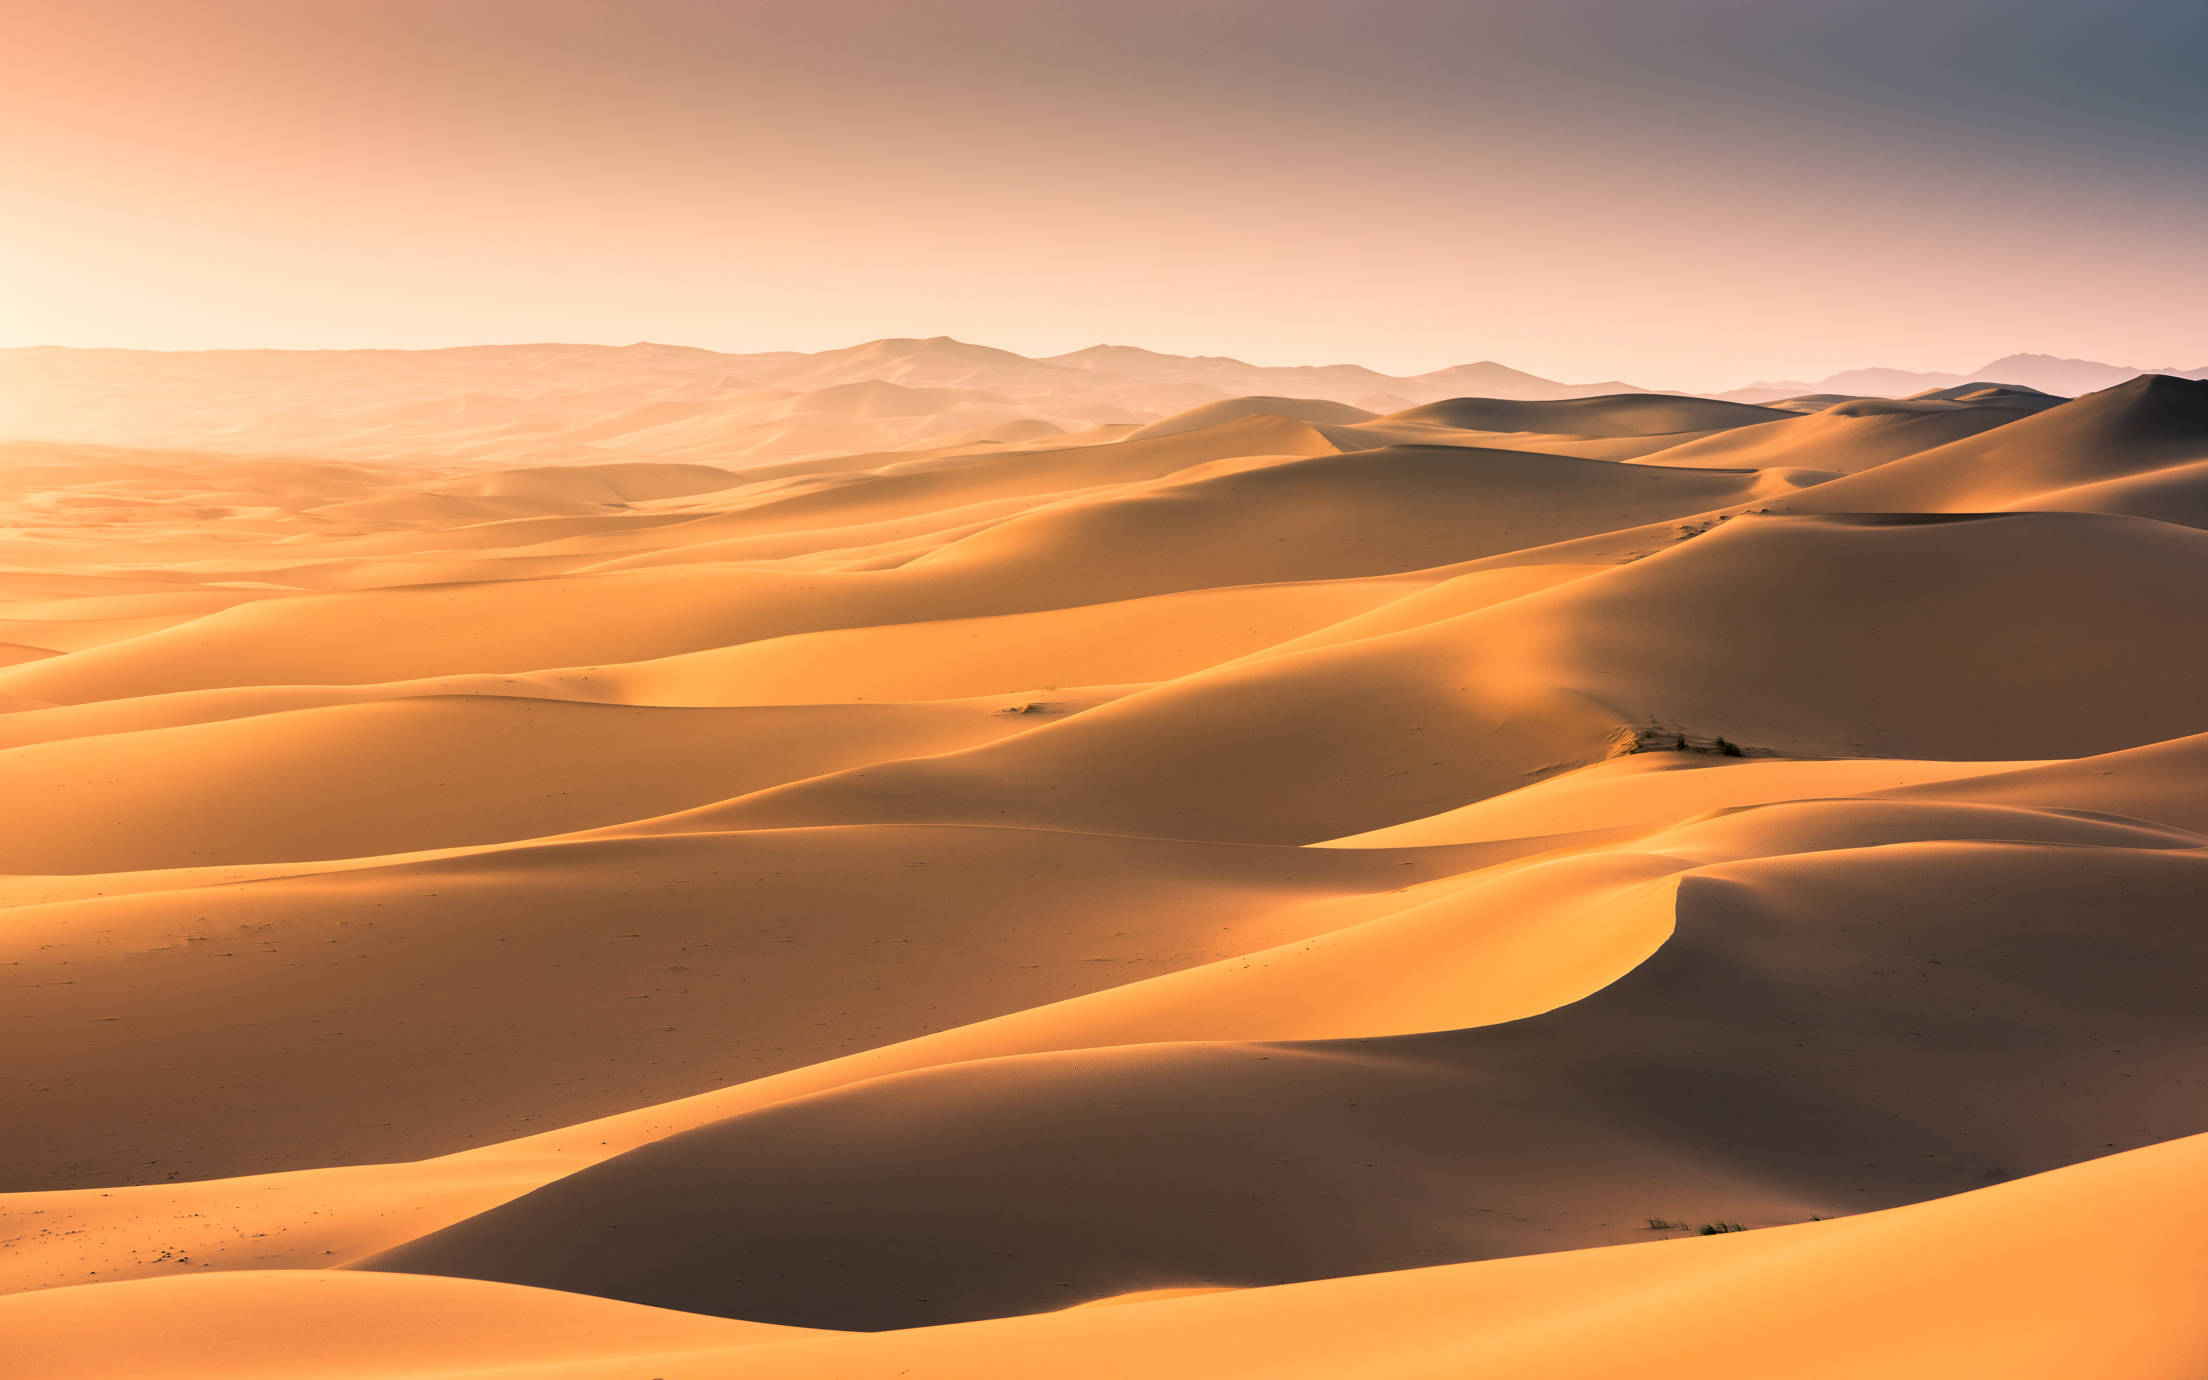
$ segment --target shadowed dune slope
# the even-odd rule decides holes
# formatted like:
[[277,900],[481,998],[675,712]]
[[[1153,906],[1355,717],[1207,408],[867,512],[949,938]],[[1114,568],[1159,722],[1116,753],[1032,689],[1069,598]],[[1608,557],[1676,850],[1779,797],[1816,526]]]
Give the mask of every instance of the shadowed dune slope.
[[1799,467],[1850,474],[1997,428],[2030,414],[2026,409],[1997,406],[1958,407],[1865,400],[1838,403],[1805,416],[1730,428],[1701,439],[1640,455],[1638,463],[1713,468]]
[[2139,516],[2208,530],[2208,459],[2173,465],[2134,476],[2124,476],[2033,495],[2029,500],[2003,505],[2015,509],[2088,511]]
[[[884,1334],[807,1334],[459,1281],[359,1276],[240,1275],[41,1293],[0,1300],[0,1327],[19,1340],[31,1380],[202,1380],[315,1373],[378,1380],[448,1378],[453,1363],[589,1380],[668,1374],[708,1380],[851,1380],[887,1374],[955,1380],[979,1374],[1049,1374],[1105,1380],[1172,1363],[1227,1380],[1356,1375],[1419,1380],[1445,1373],[1500,1373],[1540,1380],[1600,1380],[1621,1374],[1763,1380],[1778,1366],[1802,1380],[1858,1380],[1866,1374],[1932,1380],[1979,1372],[2124,1380],[2190,1380],[2208,1333],[2192,1304],[2206,1218],[2194,1186],[2208,1169],[2208,1139],[2193,1137],[1922,1205],[1783,1229],[1465,1264]],[[429,1346],[359,1341],[323,1321],[370,1303],[429,1332]],[[270,1328],[270,1316],[300,1316],[305,1328]]]
[[1653,1215],[1768,1223],[1896,1205],[2183,1134],[2208,1121],[2208,1027],[2197,1019],[2193,974],[2208,955],[2194,912],[2208,860],[2183,847],[2043,851],[2003,844],[1934,844],[1720,866],[1691,876],[1679,897],[1678,932],[1653,958],[1601,993],[1541,1017],[1462,1033],[1310,1046],[1172,1046],[965,1065],[873,1083],[732,1119],[625,1155],[377,1259],[378,1268],[505,1280],[766,1321],[879,1330],[1031,1310],[1133,1290],[1201,1284],[1246,1285],[1632,1240]]
[[2178,512],[2198,512],[2198,495],[2190,484],[2175,494],[2151,487],[2140,490],[2141,505],[2110,509],[2104,504],[2074,505],[2060,500],[2065,491],[2132,481],[2208,458],[2208,381],[2145,374],[2131,381],[2040,412],[2013,423],[1837,480],[1786,500],[1784,506],[1801,511],[1857,511],[1967,512],[1994,509],[2061,509],[2079,506],[2161,518],[2158,500],[2178,500]]
[[2125,518],[2034,514],[1958,520],[1908,518],[1740,519],[1650,561],[1499,609],[1525,621],[1547,614],[1562,680],[1623,709],[1635,723],[1653,717],[1744,743],[1802,755],[2014,758],[2087,755],[2192,732],[2208,663],[2200,646],[2162,635],[2164,600],[2193,600],[2208,590],[2208,539],[2189,529]]
[[1776,1231],[1396,1273],[1187,1299],[1139,1309],[1073,1310],[1040,1317],[876,1337],[836,1337],[740,1352],[702,1375],[852,1377],[883,1371],[938,1377],[1044,1369],[1067,1376],[1127,1375],[1166,1355],[1215,1377],[1510,1375],[1539,1380],[1595,1380],[1619,1375],[1856,1380],[1863,1376],[2086,1375],[2113,1380],[2183,1380],[2208,1338],[2187,1293],[2200,1261],[2198,1199],[2186,1191],[2202,1174],[2203,1142],[2197,1137],[1949,1200],[1843,1222],[1806,1224]]
[[1666,394],[1628,394],[1553,401],[1524,401],[1487,398],[1459,398],[1431,403],[1388,415],[1383,422],[1436,423],[1468,431],[1525,432],[1593,437],[1649,436],[1713,430],[1779,420],[1789,415],[1766,407]]
[[0,1188],[12,1190],[246,1173],[435,1154],[666,1100],[1295,939],[1354,916],[1301,913],[1302,904],[1375,892],[1372,902],[1450,863],[1446,854],[1324,853],[971,828],[804,831],[553,844],[12,909],[0,949],[11,1017],[34,1041],[17,1056],[18,1086],[0,1113]]
[[904,819],[1020,821],[1066,827],[1273,842],[1311,843],[1438,813],[1604,756],[1639,728],[1683,731],[1792,755],[2026,758],[2091,754],[2180,735],[2194,727],[2208,683],[2208,649],[2162,636],[2164,598],[2208,598],[2208,536],[2171,525],[2087,515],[2020,515],[1974,519],[1742,518],[1625,567],[1401,633],[1216,669],[991,747],[819,778],[703,812],[718,827]]

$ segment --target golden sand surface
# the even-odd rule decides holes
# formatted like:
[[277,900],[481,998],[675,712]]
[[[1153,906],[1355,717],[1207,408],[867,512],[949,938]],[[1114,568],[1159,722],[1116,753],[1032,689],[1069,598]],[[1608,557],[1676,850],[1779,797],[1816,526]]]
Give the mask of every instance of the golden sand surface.
[[152,383],[111,359],[51,368],[49,410],[159,385],[163,406],[105,439],[0,441],[0,1022],[0,1372],[125,1380],[966,1376],[2199,1378],[2208,1362],[2208,636],[2208,383],[2151,375],[2070,401],[2001,386],[1770,407],[1666,395],[1410,399],[1236,396],[1121,358],[1080,368],[935,340],[759,360],[770,377],[731,381],[695,352],[594,360],[539,346],[408,359],[173,356]]

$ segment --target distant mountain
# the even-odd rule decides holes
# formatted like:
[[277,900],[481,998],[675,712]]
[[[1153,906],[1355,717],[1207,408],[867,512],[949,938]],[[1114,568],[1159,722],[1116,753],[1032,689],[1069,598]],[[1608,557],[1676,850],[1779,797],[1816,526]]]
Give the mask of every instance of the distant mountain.
[[1064,381],[1067,372],[1061,367],[996,348],[958,341],[947,336],[923,339],[903,338],[884,339],[800,357],[785,368],[751,369],[753,375],[786,387],[809,389],[879,381],[911,387],[981,388],[1020,392],[1049,388]]
[[2149,369],[2021,352],[1996,359],[1971,372],[1958,374],[1878,368],[1845,371],[1815,382],[1765,381],[1717,395],[1731,401],[1765,403],[1808,394],[1833,394],[1853,396],[1900,397],[1967,384],[2018,385],[2056,396],[2072,397],[2114,386],[2143,374],[2156,373],[2185,378],[2208,378],[2208,366],[2192,369],[2170,368]]
[[1041,361],[1134,380],[1174,379],[1218,389],[1227,396],[1270,396],[1322,398],[1384,412],[1449,397],[1474,396],[1521,400],[1543,400],[1650,391],[1624,382],[1572,384],[1545,378],[1490,361],[1454,366],[1414,376],[1392,376],[1358,365],[1260,366],[1223,356],[1177,356],[1126,346],[1100,345]]
[[[475,466],[649,460],[754,466],[840,455],[993,443],[1110,426],[1133,429],[1230,402],[1229,411],[1334,416],[1338,406],[1386,416],[1456,398],[1526,405],[1623,394],[1678,398],[1625,382],[1566,383],[1486,360],[1403,377],[1356,365],[1262,366],[1223,356],[1185,356],[1108,343],[1042,359],[940,336],[881,339],[830,351],[735,354],[648,342],[623,347],[550,343],[429,350],[163,352],[48,348],[0,350],[0,438],[136,447],[385,460],[403,457]],[[2121,383],[2141,371],[2091,361],[2018,354],[1964,375],[1862,368],[1816,382],[1769,382],[1718,396],[1723,401],[1814,408],[1856,396],[1909,397],[1933,391],[2008,386],[2064,397]],[[2165,372],[2208,378],[2207,369]]]
[[1381,414],[1460,395],[1538,402],[1646,390],[1614,381],[1576,386],[1484,361],[1402,378],[1352,364],[1277,367],[1108,344],[1041,359],[942,336],[883,339],[829,351],[735,354],[649,343],[624,346],[536,344],[431,350],[160,352],[47,348],[0,350],[0,437],[97,444],[373,459],[406,456],[483,465],[651,459],[755,464],[1147,423],[1232,399],[1278,400],[1292,415],[1309,403]]
[[1584,385],[1567,385],[1490,361],[1476,363],[1459,365],[1416,376],[1412,381],[1438,391],[1440,397],[1475,397],[1535,401],[1648,392],[1652,391],[1616,380]]

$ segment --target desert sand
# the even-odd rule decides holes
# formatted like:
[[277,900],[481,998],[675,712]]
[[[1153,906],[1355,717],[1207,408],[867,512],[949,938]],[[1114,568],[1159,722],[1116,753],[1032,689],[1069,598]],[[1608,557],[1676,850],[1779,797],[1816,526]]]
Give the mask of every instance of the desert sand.
[[2208,382],[2149,374],[2071,399],[1990,377],[1898,397],[1693,398],[1467,366],[1412,378],[1097,348],[1041,360],[939,338],[771,356],[553,345],[425,352],[0,351],[0,785],[0,1020],[0,1369],[13,1378],[1078,1376],[1959,1377],[2191,1380],[2208,1373],[2208,785]]

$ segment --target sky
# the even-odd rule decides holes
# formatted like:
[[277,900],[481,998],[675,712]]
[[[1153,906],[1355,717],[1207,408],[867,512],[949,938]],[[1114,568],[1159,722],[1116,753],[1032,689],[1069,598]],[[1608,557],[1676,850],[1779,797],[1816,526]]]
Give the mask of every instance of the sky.
[[1488,357],[1553,378],[1709,389],[1871,365],[1960,371],[2018,350],[2149,367],[2208,366],[2208,3],[2184,0],[1026,0],[0,0],[0,346],[409,347],[530,340],[675,342],[733,351],[830,348],[879,337],[952,335],[1037,355],[1106,342],[1280,364],[1353,361],[1404,374]]

